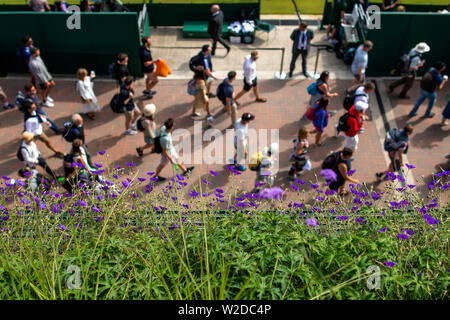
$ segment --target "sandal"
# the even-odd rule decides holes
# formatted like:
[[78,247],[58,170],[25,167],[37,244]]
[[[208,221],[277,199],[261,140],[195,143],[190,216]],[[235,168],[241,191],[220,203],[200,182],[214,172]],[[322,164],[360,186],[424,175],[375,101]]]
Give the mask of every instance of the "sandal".
[[142,157],[143,156],[143,152],[142,148],[138,147],[137,146],[136,150],[139,156]]
[[267,99],[265,98],[260,98],[256,99],[256,102],[260,102],[263,103],[267,102]]

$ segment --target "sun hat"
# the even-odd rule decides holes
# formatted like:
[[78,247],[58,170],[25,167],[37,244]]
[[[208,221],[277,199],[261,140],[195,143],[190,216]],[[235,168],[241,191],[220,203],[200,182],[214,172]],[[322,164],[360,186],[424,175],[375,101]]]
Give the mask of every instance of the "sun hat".
[[425,53],[430,51],[430,48],[425,42],[421,42],[419,43],[415,46],[413,50],[419,53]]
[[153,104],[148,104],[146,105],[145,105],[143,110],[144,116],[149,117],[153,115],[156,111],[156,106]]
[[368,103],[366,103],[362,101],[358,101],[355,105],[355,109],[361,111],[365,111],[367,110],[369,106]]
[[34,133],[25,131],[24,133],[23,131],[22,138],[22,139],[26,141],[27,142],[31,141],[34,137]]

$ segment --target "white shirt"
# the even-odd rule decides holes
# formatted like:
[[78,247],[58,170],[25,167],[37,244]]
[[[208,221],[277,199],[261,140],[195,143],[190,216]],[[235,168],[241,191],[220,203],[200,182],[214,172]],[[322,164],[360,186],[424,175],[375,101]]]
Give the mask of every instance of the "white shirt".
[[96,96],[95,95],[93,91],[93,84],[91,81],[90,77],[87,76],[84,81],[80,80],[77,81],[76,88],[77,91],[84,100],[88,100],[92,99],[94,101],[92,102],[97,102]]
[[244,69],[244,76],[248,84],[251,84],[254,79],[255,81],[256,75],[256,61],[253,60],[251,56],[252,55],[250,55],[245,58],[245,59],[243,67]]
[[[299,50],[306,49],[307,47],[307,36],[306,29],[305,31],[301,31],[299,35],[298,48]],[[303,33],[304,35],[304,39],[303,43],[301,42],[302,36]]]
[[38,117],[35,117],[36,113],[36,111],[34,111],[31,117],[28,118],[25,123],[25,131],[26,131],[34,133],[35,136],[37,136],[41,135],[43,131],[42,124],[39,122]]
[[22,141],[22,146],[21,150],[22,158],[23,156],[25,166],[34,167],[37,165],[40,154],[39,149],[38,151],[37,146],[33,140],[29,145],[24,141]]
[[235,124],[235,138],[239,141],[244,141],[246,138],[248,134],[248,124],[242,124],[242,119],[238,119]]
[[364,91],[364,86],[362,86],[356,89],[358,90],[355,91],[355,95],[361,94],[365,94],[362,96],[356,96],[355,99],[355,106],[357,102],[361,101],[368,104],[369,102],[369,97],[367,93],[365,92]]

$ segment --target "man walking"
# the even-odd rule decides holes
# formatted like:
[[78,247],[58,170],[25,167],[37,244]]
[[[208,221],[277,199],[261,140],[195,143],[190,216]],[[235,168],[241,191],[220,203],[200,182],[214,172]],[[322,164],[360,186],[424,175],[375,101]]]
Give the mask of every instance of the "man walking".
[[244,113],[240,119],[236,121],[235,125],[235,129],[234,144],[235,150],[234,159],[235,169],[241,171],[245,171],[246,167],[241,164],[242,160],[246,160],[248,157],[248,143],[247,139],[248,133],[248,123],[256,118],[255,116],[249,113]]
[[[231,70],[228,74],[226,79],[218,86],[217,91],[217,98],[222,102],[223,106],[223,110],[218,113],[227,112],[231,116],[231,120],[232,124],[231,124],[230,128],[234,127],[236,120],[237,108],[237,104],[235,101],[235,97],[234,88],[232,84],[236,77],[236,72]],[[215,118],[218,116],[216,114]]]
[[304,77],[308,77],[306,64],[307,60],[307,56],[310,49],[310,43],[314,36],[314,34],[311,30],[307,29],[307,23],[303,22],[299,24],[299,28],[294,30],[291,35],[289,39],[293,40],[292,55],[292,60],[291,58],[289,77],[292,78],[297,58],[301,55],[302,57],[302,69]]
[[141,114],[139,109],[134,102],[133,97],[134,99],[134,95],[133,76],[126,76],[124,83],[120,86],[119,101],[120,105],[123,107],[125,118],[125,134],[133,135],[137,134],[136,127],[135,123]]
[[237,94],[235,100],[238,101],[238,99],[248,92],[253,88],[253,92],[256,98],[256,102],[263,102],[263,103],[267,101],[267,99],[260,97],[259,92],[257,81],[256,72],[256,61],[258,58],[258,51],[251,51],[251,54],[245,58],[244,64],[243,69],[244,67],[244,85],[243,89]]
[[360,101],[350,108],[348,112],[347,126],[347,130],[343,130],[344,132],[345,144],[344,148],[347,148],[356,151],[359,140],[358,134],[363,126],[363,122],[369,118],[365,114],[365,112],[368,108],[368,104],[364,102]]
[[354,59],[351,66],[351,70],[355,78],[353,83],[365,83],[365,75],[368,64],[368,53],[373,47],[373,43],[367,39],[364,44],[360,45],[356,51]]
[[119,86],[121,86],[125,80],[130,74],[129,70],[128,69],[128,55],[125,53],[120,53],[117,60],[114,64],[113,69],[113,78],[117,80]]
[[409,115],[411,117],[415,116],[421,104],[427,99],[429,100],[429,104],[424,116],[427,118],[431,118],[435,115],[431,111],[436,101],[437,95],[437,91],[440,91],[448,80],[448,76],[441,76],[442,72],[444,71],[446,67],[445,63],[441,62],[437,62],[434,67],[430,68],[426,74],[423,77],[420,84],[421,89],[421,93],[419,98],[414,107],[411,111]]
[[151,45],[151,39],[145,35],[142,39],[143,44],[140,49],[140,57],[142,65],[142,69],[145,74],[146,78],[145,84],[146,88],[143,93],[147,98],[152,99],[153,95],[156,94],[156,91],[151,90],[159,81],[154,71],[154,63],[159,61],[159,59],[153,60],[150,49]]
[[214,98],[216,95],[210,92],[212,83],[214,80],[218,80],[218,79],[213,71],[213,68],[211,56],[211,46],[208,44],[202,46],[202,50],[194,60],[195,64],[194,63],[195,67],[200,67],[204,69],[207,77],[206,80],[207,94],[209,98]]
[[35,78],[36,84],[41,90],[42,102],[43,106],[50,107],[54,107],[54,100],[48,94],[55,85],[55,83],[47,69],[40,55],[40,51],[37,47],[33,47],[30,51],[31,52],[31,56],[29,64],[29,68]]
[[214,57],[217,44],[219,42],[226,48],[227,52],[225,56],[228,55],[231,48],[229,47],[221,36],[222,32],[224,16],[223,12],[220,9],[219,5],[215,4],[211,6],[211,15],[208,26],[208,32],[211,37],[212,41],[212,50],[211,55]]
[[398,97],[408,99],[407,93],[413,86],[416,75],[418,69],[424,65],[425,60],[421,60],[421,56],[422,54],[430,51],[430,47],[426,43],[422,42],[418,44],[408,53],[406,62],[405,60],[402,70],[398,70],[401,74],[401,79],[394,82],[389,86],[389,93],[392,93],[395,88],[403,84],[403,88]]

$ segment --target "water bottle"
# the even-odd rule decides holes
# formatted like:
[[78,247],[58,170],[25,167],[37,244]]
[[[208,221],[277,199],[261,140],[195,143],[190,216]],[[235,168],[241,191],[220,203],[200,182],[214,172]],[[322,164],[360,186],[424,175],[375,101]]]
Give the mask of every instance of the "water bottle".
[[90,78],[92,79],[96,77],[95,71],[92,70],[90,73]]

